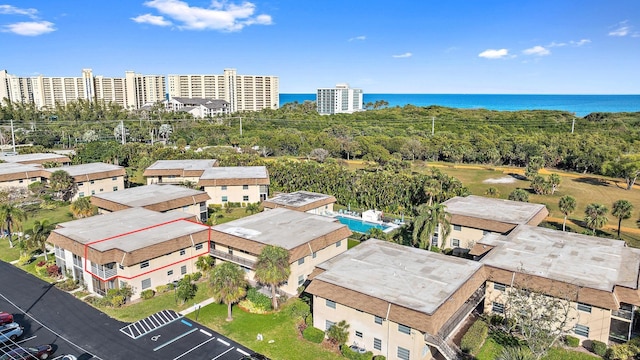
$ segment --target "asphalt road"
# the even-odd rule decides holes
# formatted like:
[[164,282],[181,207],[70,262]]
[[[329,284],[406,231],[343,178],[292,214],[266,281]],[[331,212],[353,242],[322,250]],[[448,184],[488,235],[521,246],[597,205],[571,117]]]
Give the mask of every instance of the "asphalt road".
[[16,321],[26,328],[22,339],[30,339],[22,345],[53,344],[57,349],[53,357],[68,353],[78,356],[80,360],[95,359],[109,360],[128,359],[134,360],[191,359],[224,359],[235,360],[252,351],[226,338],[199,324],[187,319],[175,319],[156,329],[151,329],[143,335],[134,338],[120,330],[130,325],[111,318],[77,298],[7,263],[0,261],[0,310],[13,313]]

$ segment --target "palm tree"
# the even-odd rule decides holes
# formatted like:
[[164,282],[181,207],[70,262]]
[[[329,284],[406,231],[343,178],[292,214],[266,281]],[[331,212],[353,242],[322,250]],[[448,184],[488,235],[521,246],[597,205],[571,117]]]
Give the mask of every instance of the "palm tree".
[[493,197],[496,198],[500,196],[500,193],[498,189],[494,187],[490,187],[485,191],[485,195],[489,197]]
[[246,289],[248,285],[244,272],[238,265],[229,262],[225,262],[220,265],[215,267],[214,268],[211,274],[210,283],[213,295],[218,301],[227,304],[228,310],[227,321],[232,321],[232,304],[237,302],[246,296]]
[[12,235],[12,229],[13,225],[21,222],[26,220],[27,215],[21,208],[17,206],[13,203],[4,203],[0,205],[0,220],[6,224],[6,228],[9,241],[10,247],[13,248]]
[[564,214],[563,226],[562,230],[565,231],[566,225],[567,217],[575,211],[577,205],[576,203],[576,199],[573,197],[569,195],[564,195],[566,196],[561,197],[559,201],[559,207],[560,211]]
[[96,213],[97,208],[91,204],[90,197],[83,197],[78,199],[71,204],[70,209],[75,217],[78,218],[90,217]]
[[274,310],[277,310],[278,306],[276,295],[276,288],[281,284],[287,281],[291,273],[289,258],[289,252],[285,249],[281,247],[272,245],[267,245],[262,250],[257,259],[254,278],[260,283],[270,285],[272,296],[272,305]]
[[584,219],[588,227],[592,229],[593,234],[595,237],[596,230],[604,226],[607,222],[607,215],[608,209],[603,205],[595,203],[590,203],[587,207],[585,211],[585,217]]
[[260,204],[258,203],[248,203],[245,209],[246,214],[247,213],[254,214],[259,212],[260,210]]
[[422,204],[417,209],[418,215],[415,219],[413,225],[413,233],[412,235],[413,245],[423,249],[431,250],[432,244],[431,238],[439,229],[440,234],[444,240],[449,236],[451,230],[450,215],[446,210],[446,206],[439,203],[435,203],[432,205]]
[[617,200],[613,205],[612,211],[612,215],[616,216],[618,219],[618,226],[617,233],[618,239],[620,239],[621,223],[622,219],[627,219],[631,217],[633,206],[629,201],[625,200]]
[[215,262],[214,258],[208,255],[199,256],[195,264],[196,268],[202,273],[206,276],[214,265],[216,263]]
[[43,254],[44,252],[45,261],[47,261],[46,240],[50,233],[54,229],[54,225],[49,223],[47,219],[40,221],[36,220],[32,228],[27,230],[25,233],[30,236],[28,240],[32,247],[36,247],[42,250]]
[[51,175],[49,180],[50,184],[50,188],[57,193],[57,197],[64,201],[66,201],[73,196],[75,182],[72,176],[64,170],[55,170]]

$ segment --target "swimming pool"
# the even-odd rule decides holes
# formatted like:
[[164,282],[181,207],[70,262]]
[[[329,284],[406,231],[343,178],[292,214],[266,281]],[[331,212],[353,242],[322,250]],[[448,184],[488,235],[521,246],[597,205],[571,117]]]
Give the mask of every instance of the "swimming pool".
[[338,220],[343,224],[347,225],[350,230],[355,232],[362,233],[367,233],[370,229],[375,228],[380,229],[384,231],[391,227],[369,222],[358,219],[337,215]]

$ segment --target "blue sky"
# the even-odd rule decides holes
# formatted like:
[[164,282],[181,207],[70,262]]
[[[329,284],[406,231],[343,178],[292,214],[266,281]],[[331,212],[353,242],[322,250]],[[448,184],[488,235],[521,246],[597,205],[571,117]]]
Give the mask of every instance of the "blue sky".
[[239,74],[280,76],[280,93],[314,93],[317,87],[331,87],[341,81],[370,93],[473,93],[538,94],[640,94],[640,0],[530,0],[510,1],[450,0],[333,0],[311,1],[290,0],[218,1],[182,0],[94,0],[86,1],[56,0],[0,0],[0,67],[15,75],[80,76],[82,68],[92,68],[95,75],[122,77],[127,69],[146,74],[221,74],[224,68],[236,68]]

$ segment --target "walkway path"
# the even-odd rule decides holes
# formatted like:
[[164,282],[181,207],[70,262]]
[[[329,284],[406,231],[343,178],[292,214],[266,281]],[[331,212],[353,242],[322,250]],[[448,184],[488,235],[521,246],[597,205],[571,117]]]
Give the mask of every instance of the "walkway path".
[[215,302],[215,301],[212,297],[192,306],[179,312],[180,315],[185,316],[190,313],[194,312],[199,309],[199,308],[210,304]]

